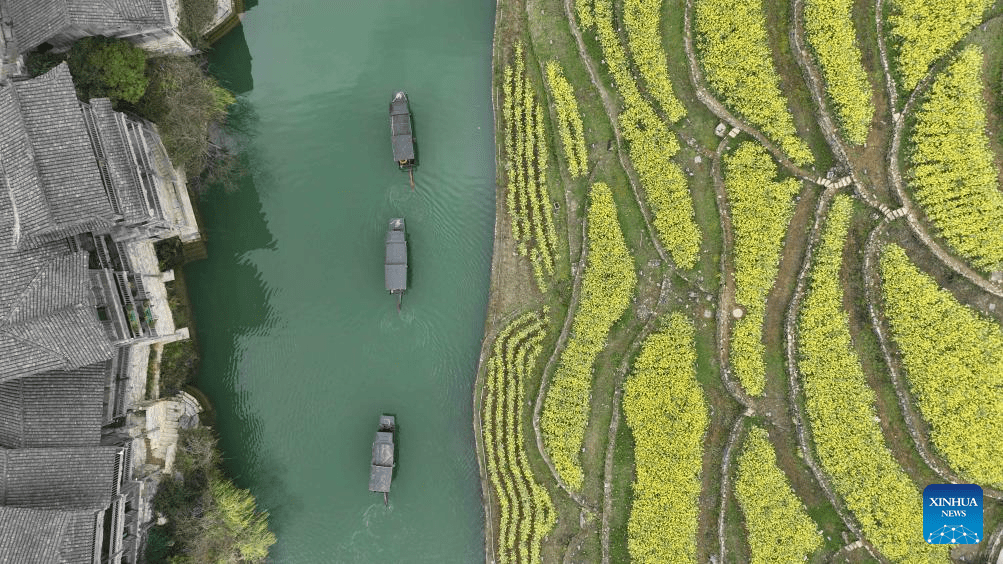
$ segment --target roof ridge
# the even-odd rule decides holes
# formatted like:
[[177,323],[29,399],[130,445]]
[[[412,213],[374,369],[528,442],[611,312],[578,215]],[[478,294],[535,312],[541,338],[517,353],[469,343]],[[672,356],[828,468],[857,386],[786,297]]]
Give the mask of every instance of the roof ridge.
[[121,0],[98,0],[113,13],[118,15],[129,22],[146,24],[151,23],[159,23],[159,20],[150,15],[148,10],[144,10],[144,8],[149,8],[150,4],[144,1],[142,7],[137,6],[136,2],[132,2],[131,11],[130,6],[124,5]]
[[2,453],[3,467],[3,479],[0,483],[0,505],[6,505],[7,497],[7,484],[9,480],[9,449],[0,446],[0,453]]
[[[20,446],[23,447],[24,445],[26,435],[25,422],[26,417],[24,395],[24,378],[19,378],[17,383],[18,385],[18,392],[20,396],[19,400],[20,412],[20,424],[21,428],[20,437]],[[6,471],[6,464],[5,469]]]
[[[31,161],[31,167],[38,182],[40,196],[45,205],[46,212],[50,219],[54,221],[51,204],[46,193],[41,172],[38,165],[38,160],[33,139],[25,122],[24,117],[24,112],[19,93],[13,84],[6,86],[9,90],[11,95],[11,99],[15,107],[17,116],[21,123],[21,128],[27,141],[25,149]],[[64,61],[49,71],[37,77],[28,80],[36,80],[39,78],[46,77],[59,67],[65,65],[68,74],[68,64]],[[15,241],[15,247],[20,248],[20,232]],[[16,209],[16,197],[14,199],[13,188],[10,188],[12,201],[15,202],[15,211]],[[6,169],[4,169],[5,182],[7,178]]]
[[[53,256],[39,266],[34,276],[23,287],[22,291],[11,300],[11,305],[7,312],[0,317],[0,327],[13,324],[11,320],[24,307],[26,298],[35,290],[44,290],[48,288],[40,288],[42,278],[44,274],[55,275],[64,262],[70,262],[76,259],[83,259],[87,251],[78,251]],[[76,307],[86,305],[82,303],[75,303],[71,300],[68,304],[48,311],[53,312],[61,311],[69,306]],[[39,317],[47,317],[47,314]],[[70,264],[71,268],[76,265]]]
[[19,310],[25,297],[33,287],[35,283],[41,276],[51,262],[51,260],[38,267],[34,276],[24,285],[22,290],[11,302],[11,306],[5,314],[0,314],[0,331],[6,326],[11,325],[10,319],[14,316],[12,315]]
[[[33,340],[26,339],[14,334],[7,329],[11,324],[7,324],[8,327],[0,326],[0,332],[21,343],[25,344],[38,350],[47,352],[52,354],[52,356],[59,359],[67,366],[71,365],[70,358],[61,351],[52,349]],[[48,318],[67,311],[71,311],[79,309],[84,304],[69,304],[56,309],[51,310],[44,315],[37,318]]]

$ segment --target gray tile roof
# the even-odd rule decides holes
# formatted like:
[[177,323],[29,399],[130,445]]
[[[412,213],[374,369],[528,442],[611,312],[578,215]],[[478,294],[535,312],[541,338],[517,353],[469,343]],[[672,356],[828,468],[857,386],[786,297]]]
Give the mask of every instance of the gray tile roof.
[[110,368],[110,363],[100,363],[67,372],[51,372],[0,382],[0,446],[8,448],[59,447],[78,446],[96,446],[100,444],[105,400],[105,384]]
[[0,507],[0,563],[44,563],[57,562],[59,558],[59,546],[68,526],[71,514],[67,512],[55,511],[44,511],[21,508]]
[[6,0],[6,6],[12,25],[15,37],[21,50],[33,49],[71,24],[67,0]]
[[44,194],[54,220],[58,223],[76,222],[86,218],[113,216],[114,211],[103,184],[80,102],[77,98],[68,66],[64,63],[33,79],[14,83],[25,127],[34,149],[35,163],[38,169]]
[[42,76],[0,88],[0,141],[0,173],[7,182],[0,182],[0,246],[9,239],[22,248],[107,226],[117,217],[101,175],[93,144],[84,119],[84,106],[77,99],[68,67],[62,64]]
[[114,350],[98,318],[89,287],[87,252],[70,253],[65,250],[65,245],[51,244],[43,247],[20,251],[0,248],[0,360],[0,380],[51,370],[70,370],[110,359]]
[[140,190],[136,175],[136,166],[129,150],[123,129],[123,120],[130,119],[122,114],[113,110],[110,100],[106,98],[91,99],[89,104],[98,132],[104,158],[121,207],[122,214],[128,218],[144,218],[150,215]]
[[152,27],[166,27],[170,24],[163,0],[67,0],[71,21],[76,25],[88,27],[101,30],[106,34],[114,30],[142,29]]
[[100,554],[104,523],[103,523],[105,511],[94,512],[86,511],[68,511],[69,517],[67,528],[59,545],[61,563],[69,564],[98,562],[99,557],[95,557],[95,553]]
[[71,511],[43,510],[9,507],[0,507],[0,564],[81,563],[93,561],[95,534],[101,525],[97,520],[102,514],[89,511]]
[[35,161],[34,150],[28,137],[15,91],[12,87],[0,88],[0,121],[3,125],[0,129],[0,162],[3,166],[2,171],[7,181],[7,198],[0,198],[0,207],[8,208],[12,221],[15,208],[21,233],[27,236],[54,228],[54,222],[45,199]]
[[116,462],[120,447],[93,447],[39,448],[9,450],[0,448],[0,505],[38,509],[97,510],[107,508],[112,502],[118,477]]
[[113,36],[124,32],[171,27],[164,0],[6,0],[7,9],[13,24],[14,34],[20,48],[26,51],[35,47],[59,34],[71,26],[85,29],[91,34]]

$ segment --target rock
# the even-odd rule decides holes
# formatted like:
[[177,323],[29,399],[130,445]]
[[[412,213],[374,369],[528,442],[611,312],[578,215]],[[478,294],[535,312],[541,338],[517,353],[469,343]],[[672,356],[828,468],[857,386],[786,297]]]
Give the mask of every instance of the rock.
[[734,318],[739,319],[743,317],[744,313],[744,311],[740,308],[735,308],[732,310],[732,314]]
[[706,309],[708,310],[704,310],[703,315],[704,318],[708,319],[712,318],[713,314],[712,310]]
[[699,164],[702,162],[702,157],[699,155],[698,155],[694,157],[694,163]]

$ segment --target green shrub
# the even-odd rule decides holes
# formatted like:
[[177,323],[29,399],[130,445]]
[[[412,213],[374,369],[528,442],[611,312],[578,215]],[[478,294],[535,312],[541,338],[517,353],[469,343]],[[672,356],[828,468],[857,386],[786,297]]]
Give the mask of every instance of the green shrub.
[[166,56],[153,58],[148,61],[147,71],[149,82],[146,92],[137,103],[137,109],[143,116],[157,124],[164,144],[175,166],[183,165],[189,178],[201,174],[216,154],[208,138],[210,126],[222,124],[226,117],[228,108],[234,101],[233,95],[219,85],[217,81],[203,71],[200,59],[188,57]]
[[36,77],[47,72],[61,63],[66,60],[66,53],[55,53],[50,50],[45,52],[33,51],[25,55],[25,65],[27,73],[32,77]]
[[135,103],[143,96],[149,82],[146,73],[146,52],[127,41],[98,36],[85,38],[75,43],[68,53],[67,61],[80,97],[84,100],[103,97],[109,98],[114,102],[122,101]]
[[192,340],[185,340],[172,342],[165,345],[161,356],[160,371],[160,397],[169,397],[175,395],[185,384],[193,382],[198,369],[199,360],[197,351]]
[[170,561],[168,557],[172,541],[164,526],[154,526],[149,530],[145,553],[145,561],[149,564],[168,564]]
[[268,512],[258,510],[254,497],[248,490],[241,489],[223,475],[220,465],[221,458],[216,439],[211,429],[202,426],[180,431],[175,468],[178,474],[163,480],[154,499],[154,509],[167,518],[167,525],[152,530],[147,541],[147,562],[169,562],[173,564],[204,563],[208,562],[229,564],[262,562],[268,557],[268,550],[276,541],[276,537],[268,528]]

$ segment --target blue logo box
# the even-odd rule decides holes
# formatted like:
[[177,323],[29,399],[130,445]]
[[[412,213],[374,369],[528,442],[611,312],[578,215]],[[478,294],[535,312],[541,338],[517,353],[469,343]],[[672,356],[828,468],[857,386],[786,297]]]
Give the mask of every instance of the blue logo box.
[[972,484],[931,484],[924,489],[923,530],[924,538],[928,544],[976,544],[982,540],[983,532],[983,491],[980,486]]

